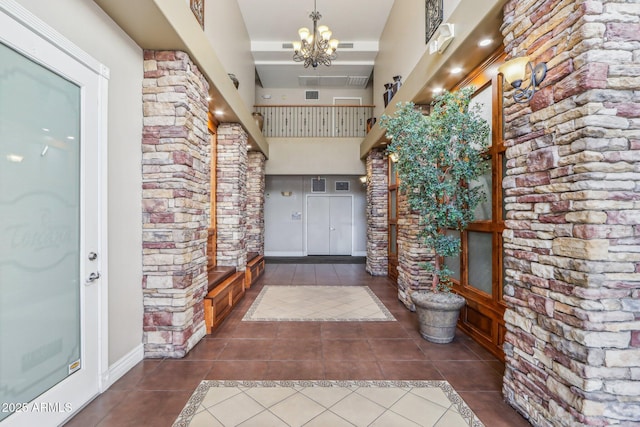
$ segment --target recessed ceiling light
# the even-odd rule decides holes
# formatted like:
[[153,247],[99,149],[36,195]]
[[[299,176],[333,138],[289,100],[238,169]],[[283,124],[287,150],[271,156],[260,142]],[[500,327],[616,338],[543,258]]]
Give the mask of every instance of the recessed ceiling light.
[[20,155],[14,154],[8,154],[6,157],[8,161],[16,163],[19,163],[23,161],[24,157]]
[[459,74],[462,70],[463,69],[459,67],[455,67],[450,70],[450,72],[453,74]]
[[483,47],[489,46],[493,41],[492,39],[482,39],[478,44],[478,46]]
[[217,116],[221,116],[225,113],[221,110],[217,110],[213,113]]
[[207,102],[209,102],[213,99],[212,98],[211,96],[207,96],[206,99]]
[[438,94],[442,92],[443,92],[444,89],[441,87],[436,87],[432,89],[432,93],[434,94]]

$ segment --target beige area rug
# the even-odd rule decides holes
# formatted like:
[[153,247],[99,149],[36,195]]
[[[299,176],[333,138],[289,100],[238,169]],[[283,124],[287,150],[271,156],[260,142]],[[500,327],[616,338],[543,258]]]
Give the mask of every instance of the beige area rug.
[[368,286],[301,286],[265,286],[244,316],[242,321],[396,321],[393,316],[371,290]]
[[482,423],[450,385],[445,381],[225,381],[204,380],[197,388],[173,425],[177,427],[189,426],[194,427],[204,426],[211,427],[229,426],[256,427],[298,427],[388,426],[399,427],[425,426],[434,427],[483,427]]

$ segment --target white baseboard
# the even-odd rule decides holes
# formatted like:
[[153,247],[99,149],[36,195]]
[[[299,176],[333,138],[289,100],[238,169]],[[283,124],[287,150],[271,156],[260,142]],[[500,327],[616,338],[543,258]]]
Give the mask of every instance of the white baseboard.
[[103,378],[103,387],[101,391],[103,392],[107,389],[136,365],[144,359],[144,347],[142,343],[136,347],[120,359],[110,366],[107,374],[107,378]]

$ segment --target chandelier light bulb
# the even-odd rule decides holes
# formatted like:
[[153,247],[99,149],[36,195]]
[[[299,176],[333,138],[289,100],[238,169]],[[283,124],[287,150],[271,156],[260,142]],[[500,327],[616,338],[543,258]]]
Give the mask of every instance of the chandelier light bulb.
[[334,51],[337,50],[339,44],[339,40],[335,39],[331,39],[329,42],[329,45]]
[[301,40],[304,40],[308,38],[310,34],[309,28],[303,27],[298,30],[298,34],[299,34]]
[[293,44],[293,48],[296,52],[301,50],[302,43],[300,42],[302,41],[294,41]]

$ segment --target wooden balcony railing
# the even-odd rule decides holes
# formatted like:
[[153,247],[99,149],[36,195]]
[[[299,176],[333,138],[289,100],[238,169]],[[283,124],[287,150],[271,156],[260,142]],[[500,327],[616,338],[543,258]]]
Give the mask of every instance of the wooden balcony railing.
[[264,137],[288,137],[292,138],[317,137],[364,137],[367,132],[367,120],[372,117],[374,106],[370,105],[364,106],[335,106],[331,105],[313,106],[291,105],[256,105],[255,111],[261,113],[264,121],[263,130]]

